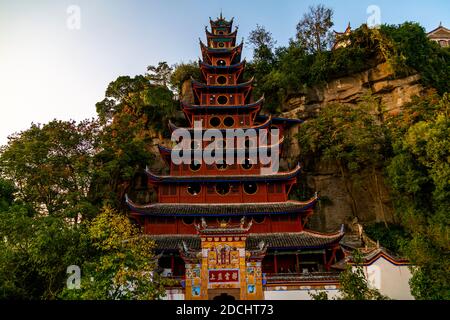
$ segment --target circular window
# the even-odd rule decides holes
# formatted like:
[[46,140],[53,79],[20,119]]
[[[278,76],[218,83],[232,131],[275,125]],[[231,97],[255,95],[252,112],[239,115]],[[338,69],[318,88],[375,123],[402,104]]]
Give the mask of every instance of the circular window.
[[221,76],[217,77],[217,82],[218,84],[223,85],[227,83],[227,78],[224,76]]
[[222,160],[222,161],[217,162],[216,165],[217,169],[222,171],[227,169],[227,163],[226,165],[225,161]]
[[221,59],[217,61],[217,66],[226,66],[226,61],[222,59]]
[[219,42],[218,46],[222,48],[226,45],[222,42]]
[[229,117],[226,117],[223,121],[224,125],[227,127],[232,127],[234,124],[235,123],[233,118],[228,116]]
[[251,219],[255,222],[255,223],[260,224],[264,222],[265,220],[265,216],[256,216]]
[[201,166],[201,164],[197,161],[193,161],[190,165],[190,170],[195,172],[199,170],[200,170]]
[[183,217],[182,219],[183,223],[187,225],[191,225],[195,222],[195,218],[191,217]]
[[201,186],[198,184],[192,184],[188,185],[187,189],[188,193],[194,196],[198,195],[199,194],[201,190]]
[[218,33],[219,35],[223,35],[225,33],[223,31],[219,31]]
[[246,182],[248,183],[244,183],[244,190],[246,193],[251,195],[256,193],[258,189],[257,184],[253,182]]
[[253,165],[250,160],[251,159],[246,158],[248,159],[245,159],[244,163],[242,164],[241,165],[242,168],[246,170],[248,170],[252,168],[253,166]]
[[217,193],[220,195],[225,195],[229,193],[230,189],[230,185],[227,183],[218,183],[215,188]]
[[221,123],[221,121],[219,117],[212,117],[209,122],[212,127],[218,127]]
[[217,101],[220,105],[224,105],[228,102],[228,98],[225,96],[219,96],[217,100]]

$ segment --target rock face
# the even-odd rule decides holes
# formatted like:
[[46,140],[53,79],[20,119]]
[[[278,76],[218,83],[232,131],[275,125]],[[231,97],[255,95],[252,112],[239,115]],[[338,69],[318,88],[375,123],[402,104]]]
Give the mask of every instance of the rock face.
[[[311,229],[330,232],[338,229],[342,223],[350,227],[352,222],[356,219],[361,223],[388,221],[393,221],[394,217],[388,190],[379,171],[364,174],[360,181],[344,180],[338,168],[332,163],[318,162],[308,176],[307,183],[309,188],[318,191],[324,200],[308,223]],[[415,74],[403,78],[395,79],[392,71],[388,64],[384,63],[366,71],[346,77],[331,80],[326,85],[313,87],[305,93],[292,96],[283,107],[283,117],[307,119],[314,115],[331,103],[341,103],[356,104],[364,96],[371,93],[378,99],[384,113],[388,115],[398,113],[404,104],[411,101],[412,97],[421,94],[424,89],[419,82],[421,75]],[[288,163],[297,161],[301,149],[295,137],[298,128],[290,128],[288,135],[291,143],[287,149]]]
[[288,100],[283,107],[284,112],[283,116],[292,117],[307,118],[316,113],[327,104],[335,102],[355,104],[363,97],[371,92],[374,96],[379,98],[385,112],[390,113],[395,113],[399,111],[404,104],[410,101],[413,96],[421,94],[424,88],[419,84],[420,76],[418,73],[407,77],[393,80],[394,75],[390,67],[387,63],[383,63],[369,70],[346,77],[336,79],[329,81],[326,85],[318,86],[309,89],[306,93],[295,95]]

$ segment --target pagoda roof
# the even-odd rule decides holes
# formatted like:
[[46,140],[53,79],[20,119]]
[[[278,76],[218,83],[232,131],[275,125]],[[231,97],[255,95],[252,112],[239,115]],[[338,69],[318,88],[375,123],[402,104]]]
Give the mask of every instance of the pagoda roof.
[[217,66],[211,65],[200,60],[199,61],[199,66],[202,68],[213,70],[218,70],[229,71],[245,67],[246,62],[245,58],[244,60],[238,63],[228,66]]
[[134,204],[126,195],[126,201],[132,212],[137,215],[150,216],[171,217],[175,216],[188,217],[214,217],[245,216],[272,215],[298,214],[311,210],[315,205],[318,199],[317,195],[308,201],[303,202],[297,201],[253,203],[158,203],[143,205]]
[[172,175],[160,176],[153,173],[147,168],[145,171],[151,181],[159,183],[183,183],[206,182],[212,182],[216,183],[225,182],[231,182],[254,181],[256,182],[261,181],[283,181],[293,179],[299,175],[301,171],[301,166],[297,165],[296,169],[286,172],[271,174],[263,175],[259,174],[245,175],[200,175],[176,176]]
[[209,85],[198,81],[192,78],[191,77],[191,82],[193,86],[193,88],[210,89],[237,89],[241,88],[252,87],[252,85],[254,81],[254,77],[251,78],[251,79],[245,82],[234,85]]
[[203,105],[192,105],[187,103],[183,101],[181,102],[182,106],[183,109],[187,111],[206,110],[241,110],[245,109],[252,110],[259,110],[264,102],[265,100],[264,96],[263,95],[260,99],[255,102],[249,104],[241,105],[215,105],[211,106]]
[[[240,54],[242,51],[244,42],[242,41],[239,45],[229,48],[212,48],[204,44],[200,38],[199,42],[200,41],[201,50],[203,54],[204,58],[205,58],[204,54],[206,53],[217,54],[236,54],[234,53]],[[240,61],[240,57],[239,55],[239,59]]]
[[231,28],[234,20],[234,17],[232,18],[228,21],[224,18],[223,17],[222,12],[219,17],[215,20],[212,20],[211,17],[209,18],[211,27],[227,27]]
[[[325,248],[338,244],[344,233],[323,234],[304,230],[306,231],[291,233],[251,233],[247,235],[246,244],[246,250],[259,250],[261,241],[267,244],[269,250],[297,249],[295,250],[308,249]],[[201,240],[199,235],[185,235],[172,234],[168,235],[145,235],[156,242],[156,250],[177,250],[183,245],[183,241],[191,250],[201,250]]]

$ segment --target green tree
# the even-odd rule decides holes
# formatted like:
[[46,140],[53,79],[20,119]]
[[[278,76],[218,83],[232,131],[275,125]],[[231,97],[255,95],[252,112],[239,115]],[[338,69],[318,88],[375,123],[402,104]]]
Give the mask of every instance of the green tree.
[[97,146],[99,129],[96,122],[87,120],[79,123],[72,121],[60,121],[54,120],[44,125],[33,124],[29,129],[9,137],[9,143],[0,149],[0,166],[1,174],[10,181],[14,181],[18,197],[28,204],[33,206],[36,212],[45,213],[52,215],[64,214],[68,218],[72,218],[76,222],[84,215],[90,216],[94,209],[91,205],[89,199],[89,193],[94,166],[93,161]]
[[414,107],[391,119],[389,125],[393,148],[393,156],[387,167],[388,178],[392,191],[396,212],[404,226],[410,234],[411,239],[403,242],[402,249],[413,265],[413,277],[411,281],[412,293],[418,299],[450,299],[450,282],[448,276],[450,269],[450,259],[449,232],[450,220],[448,210],[450,206],[450,123],[449,119],[450,111],[449,97],[447,93],[439,102],[434,95],[427,96],[420,101],[413,102]]
[[200,69],[197,62],[189,62],[187,63],[182,63],[174,65],[174,70],[170,78],[170,83],[172,88],[174,88],[177,94],[182,94],[182,87],[185,81],[192,79],[200,80],[201,76]]
[[22,300],[55,299],[66,283],[66,268],[71,265],[81,264],[87,250],[82,240],[83,224],[69,224],[60,217],[50,216],[41,217],[32,214],[27,206],[19,203],[14,203],[8,210],[0,212],[0,236],[2,240],[0,244],[0,299],[18,299]]
[[95,204],[100,205],[107,203],[118,209],[124,209],[124,195],[128,191],[133,178],[144,170],[147,165],[151,165],[154,155],[151,149],[153,139],[157,137],[162,139],[164,133],[168,133],[167,123],[169,118],[175,114],[175,102],[173,94],[168,88],[161,85],[152,84],[145,76],[140,75],[133,78],[127,77],[120,77],[110,83],[106,91],[106,98],[96,105],[100,120],[103,126],[100,138],[99,152],[95,155],[96,167],[92,192]]
[[165,295],[164,285],[171,283],[156,272],[157,262],[153,253],[154,243],[142,235],[137,227],[132,224],[128,218],[107,207],[90,223],[86,236],[90,244],[95,251],[95,255],[84,263],[82,267],[81,289],[65,289],[61,296],[65,299],[114,300],[145,299],[143,300],[158,299]]
[[146,78],[152,82],[153,84],[161,86],[166,87],[170,84],[170,79],[172,74],[173,68],[168,65],[167,62],[163,61],[164,62],[159,62],[157,66],[153,66],[151,65],[147,67],[148,74],[147,72]]
[[330,45],[332,41],[332,33],[330,29],[334,24],[332,20],[333,14],[333,10],[320,4],[316,6],[310,6],[307,13],[305,13],[297,25],[297,40],[303,48],[304,47],[308,52],[314,53],[321,52],[327,49]]

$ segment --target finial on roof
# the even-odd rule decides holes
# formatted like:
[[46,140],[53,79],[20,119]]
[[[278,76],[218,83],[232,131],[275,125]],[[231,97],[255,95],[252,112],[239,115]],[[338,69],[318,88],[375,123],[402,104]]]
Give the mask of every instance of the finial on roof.
[[442,27],[442,21],[440,21],[439,27]]
[[223,20],[222,10],[221,8],[220,16],[220,20]]

